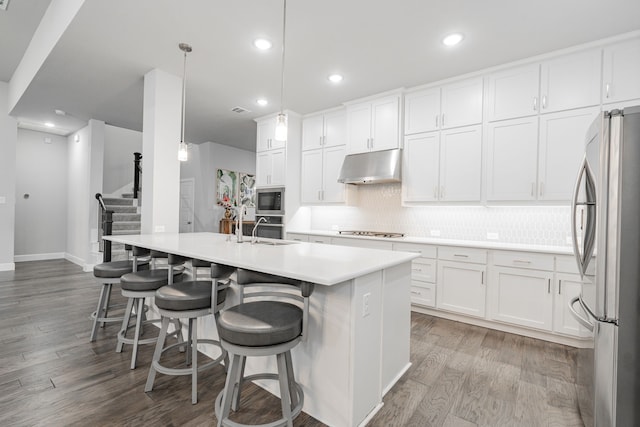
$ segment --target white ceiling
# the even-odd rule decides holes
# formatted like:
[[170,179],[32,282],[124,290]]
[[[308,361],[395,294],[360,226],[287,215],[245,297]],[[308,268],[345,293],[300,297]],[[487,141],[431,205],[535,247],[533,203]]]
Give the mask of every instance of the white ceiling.
[[[11,114],[22,119],[43,122],[49,120],[72,129],[92,117],[128,129],[142,130],[143,75],[156,67],[181,77],[183,57],[177,43],[185,41],[194,47],[187,64],[186,140],[195,143],[212,141],[254,151],[256,118],[279,110],[282,21],[282,0],[134,0],[91,1],[87,0]],[[566,47],[640,29],[640,0],[538,0],[534,1],[502,0],[288,0],[284,108],[304,114],[339,105],[343,102],[395,88],[415,86]],[[8,10],[0,13],[0,80],[8,81],[49,1],[41,0],[11,0]],[[442,36],[453,31],[463,32],[467,38],[457,48],[447,48],[440,43]],[[260,36],[273,40],[274,48],[264,53],[254,48],[251,41]],[[341,72],[346,79],[339,85],[330,84],[325,77],[332,72]],[[272,104],[260,108],[254,100],[265,96]],[[240,114],[229,111],[239,105],[252,111]],[[54,115],[54,108],[70,113],[66,118]]]

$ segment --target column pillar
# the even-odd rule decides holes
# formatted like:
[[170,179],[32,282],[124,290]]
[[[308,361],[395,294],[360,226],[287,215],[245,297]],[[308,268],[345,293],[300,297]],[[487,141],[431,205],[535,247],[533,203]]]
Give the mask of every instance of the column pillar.
[[179,232],[180,163],[177,157],[180,138],[180,131],[182,92],[182,78],[155,68],[144,76],[144,82],[142,184],[141,205],[141,233]]

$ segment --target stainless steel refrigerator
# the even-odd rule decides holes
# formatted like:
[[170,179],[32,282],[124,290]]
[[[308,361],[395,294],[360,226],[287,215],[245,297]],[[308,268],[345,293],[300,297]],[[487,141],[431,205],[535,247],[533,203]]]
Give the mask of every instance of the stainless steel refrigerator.
[[570,309],[578,321],[593,332],[593,347],[579,350],[577,376],[578,398],[582,417],[586,427],[640,426],[640,106],[600,113],[587,133],[585,156],[578,173],[572,206],[574,252],[583,281],[581,294],[570,303]]

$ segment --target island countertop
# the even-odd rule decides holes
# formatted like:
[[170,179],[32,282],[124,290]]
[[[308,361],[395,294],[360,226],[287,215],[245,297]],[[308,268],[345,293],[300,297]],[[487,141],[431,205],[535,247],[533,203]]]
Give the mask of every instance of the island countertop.
[[409,261],[419,256],[415,253],[348,247],[289,241],[273,241],[269,239],[261,239],[264,243],[250,244],[250,237],[245,237],[245,243],[236,243],[236,236],[223,234],[199,232],[200,233],[164,233],[133,235],[118,235],[102,236],[106,240],[167,252],[178,255],[282,276],[328,286],[334,285],[366,274]]

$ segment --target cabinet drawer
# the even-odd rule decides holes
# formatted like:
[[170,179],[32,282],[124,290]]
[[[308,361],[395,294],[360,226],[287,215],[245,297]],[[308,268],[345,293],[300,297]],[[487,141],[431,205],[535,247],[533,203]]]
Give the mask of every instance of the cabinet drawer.
[[411,295],[411,303],[414,304],[429,307],[435,307],[435,302],[436,284],[427,284],[423,282],[417,282],[412,280],[410,289]]
[[309,236],[305,234],[291,233],[287,233],[287,239],[290,240],[304,242],[308,242],[309,240]]
[[432,283],[436,283],[436,260],[432,259],[418,258],[412,261],[412,270],[411,277],[413,280],[417,280]]
[[554,260],[552,255],[541,254],[522,252],[493,252],[493,265],[520,268],[553,271],[554,267]]
[[420,253],[422,258],[431,258],[435,259],[437,256],[437,250],[435,246],[430,246],[418,244],[408,243],[393,243],[393,250],[398,251],[411,252]]
[[576,258],[572,255],[557,255],[556,258],[556,270],[557,272],[573,274],[579,274]]
[[452,247],[438,247],[438,259],[473,263],[482,264],[486,264],[487,260],[487,251],[480,249]]
[[311,243],[331,244],[331,237],[327,236],[310,235],[308,241]]
[[385,242],[377,240],[373,240],[353,238],[337,238],[335,237],[331,239],[331,244],[338,245],[354,247],[375,249],[392,250],[392,242]]

